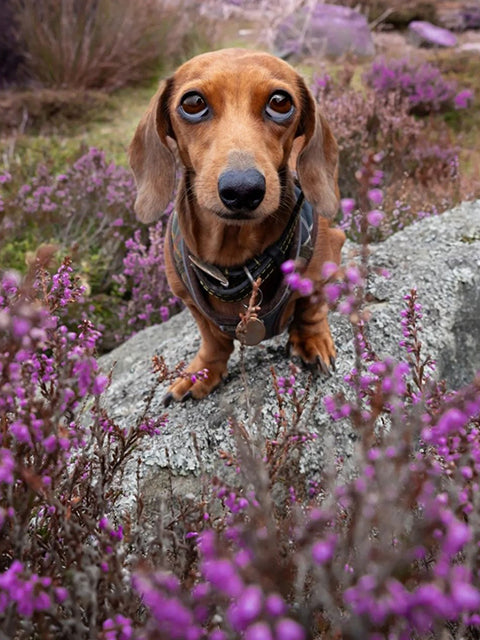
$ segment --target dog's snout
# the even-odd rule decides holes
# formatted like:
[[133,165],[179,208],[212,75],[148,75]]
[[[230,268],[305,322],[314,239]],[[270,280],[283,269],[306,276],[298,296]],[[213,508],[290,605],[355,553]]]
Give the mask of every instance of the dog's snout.
[[258,207],[264,198],[266,190],[266,186],[265,177],[256,169],[251,168],[244,170],[227,170],[220,175],[218,182],[218,191],[220,198],[225,206],[232,211],[238,211],[245,210],[252,211]]

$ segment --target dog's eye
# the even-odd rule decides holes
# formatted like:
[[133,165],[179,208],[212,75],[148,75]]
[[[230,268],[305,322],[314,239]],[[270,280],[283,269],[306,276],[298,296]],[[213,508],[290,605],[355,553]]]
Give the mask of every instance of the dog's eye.
[[204,98],[198,92],[193,92],[185,94],[180,102],[179,111],[180,115],[188,121],[195,122],[205,118],[209,112],[209,108]]
[[279,123],[284,122],[290,118],[294,112],[295,109],[292,98],[287,92],[281,91],[276,91],[269,99],[265,108],[265,112],[268,117],[274,121]]

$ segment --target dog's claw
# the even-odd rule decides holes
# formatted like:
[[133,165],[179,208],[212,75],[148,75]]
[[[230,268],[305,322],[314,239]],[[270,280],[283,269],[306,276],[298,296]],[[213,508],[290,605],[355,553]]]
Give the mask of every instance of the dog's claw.
[[193,397],[191,390],[189,390],[184,394],[180,400],[182,402],[184,402]]
[[174,397],[172,393],[170,392],[166,394],[163,399],[163,404],[166,408],[167,407],[171,404],[174,399]]
[[317,368],[322,374],[326,376],[330,376],[331,375],[328,367],[321,356],[317,355],[315,362]]
[[330,366],[332,371],[335,372],[336,372],[336,361],[335,357],[331,356],[330,357]]

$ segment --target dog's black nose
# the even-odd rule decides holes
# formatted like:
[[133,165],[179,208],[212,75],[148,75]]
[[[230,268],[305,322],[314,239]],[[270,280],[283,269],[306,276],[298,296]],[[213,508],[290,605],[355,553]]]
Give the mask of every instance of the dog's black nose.
[[244,170],[228,170],[221,174],[218,181],[218,190],[220,198],[225,206],[232,211],[238,211],[245,210],[252,211],[257,208],[262,201],[265,195],[266,185],[264,176],[255,169],[251,168]]

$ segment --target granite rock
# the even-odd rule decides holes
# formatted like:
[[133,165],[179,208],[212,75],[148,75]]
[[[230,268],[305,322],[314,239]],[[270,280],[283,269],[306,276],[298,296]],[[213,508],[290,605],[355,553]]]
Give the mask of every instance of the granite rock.
[[367,20],[364,15],[350,8],[318,2],[301,8],[288,16],[279,23],[274,43],[275,50],[282,58],[299,58],[311,56],[331,57],[336,58],[348,53],[361,57],[372,57],[376,51]]
[[426,21],[412,21],[408,27],[410,41],[417,46],[442,47],[446,48],[455,47],[458,41],[456,35],[449,30],[434,25]]
[[[469,383],[480,368],[480,201],[463,204],[451,211],[418,222],[371,248],[370,262],[372,267],[390,271],[390,278],[374,275],[369,285],[371,319],[369,323],[369,339],[379,356],[402,358],[400,317],[404,295],[415,286],[423,309],[423,350],[437,360],[438,376],[446,379],[452,389]],[[141,485],[145,501],[151,506],[173,484],[175,492],[199,494],[199,472],[214,474],[225,468],[219,450],[234,451],[234,442],[229,424],[230,417],[243,423],[254,440],[274,436],[277,405],[270,370],[273,366],[280,376],[289,373],[285,351],[286,336],[282,335],[255,347],[247,348],[242,355],[238,345],[230,361],[229,375],[222,385],[205,400],[175,404],[168,409],[168,422],[161,435],[149,441],[148,447],[136,454],[142,458]],[[152,372],[151,359],[154,354],[161,354],[172,368],[180,361],[188,361],[196,351],[199,343],[196,326],[188,312],[184,311],[164,324],[147,328],[99,360],[101,368],[107,372],[113,369],[112,382],[104,397],[104,406],[123,428],[133,424],[142,416],[151,396],[150,413],[157,416],[165,411],[162,402],[166,389],[158,386]],[[346,317],[332,312],[330,321],[338,352],[336,373],[328,379],[319,377],[313,380],[310,410],[305,413],[304,429],[319,436],[301,459],[301,469],[310,476],[337,457],[344,458],[346,473],[356,438],[348,422],[333,422],[324,411],[322,398],[342,390],[348,391],[344,378],[354,364],[351,329]],[[136,465],[133,459],[124,480],[125,506],[132,497],[136,482]],[[357,259],[358,247],[348,242],[343,254],[344,263]],[[299,383],[307,385],[308,373],[299,373]]]

